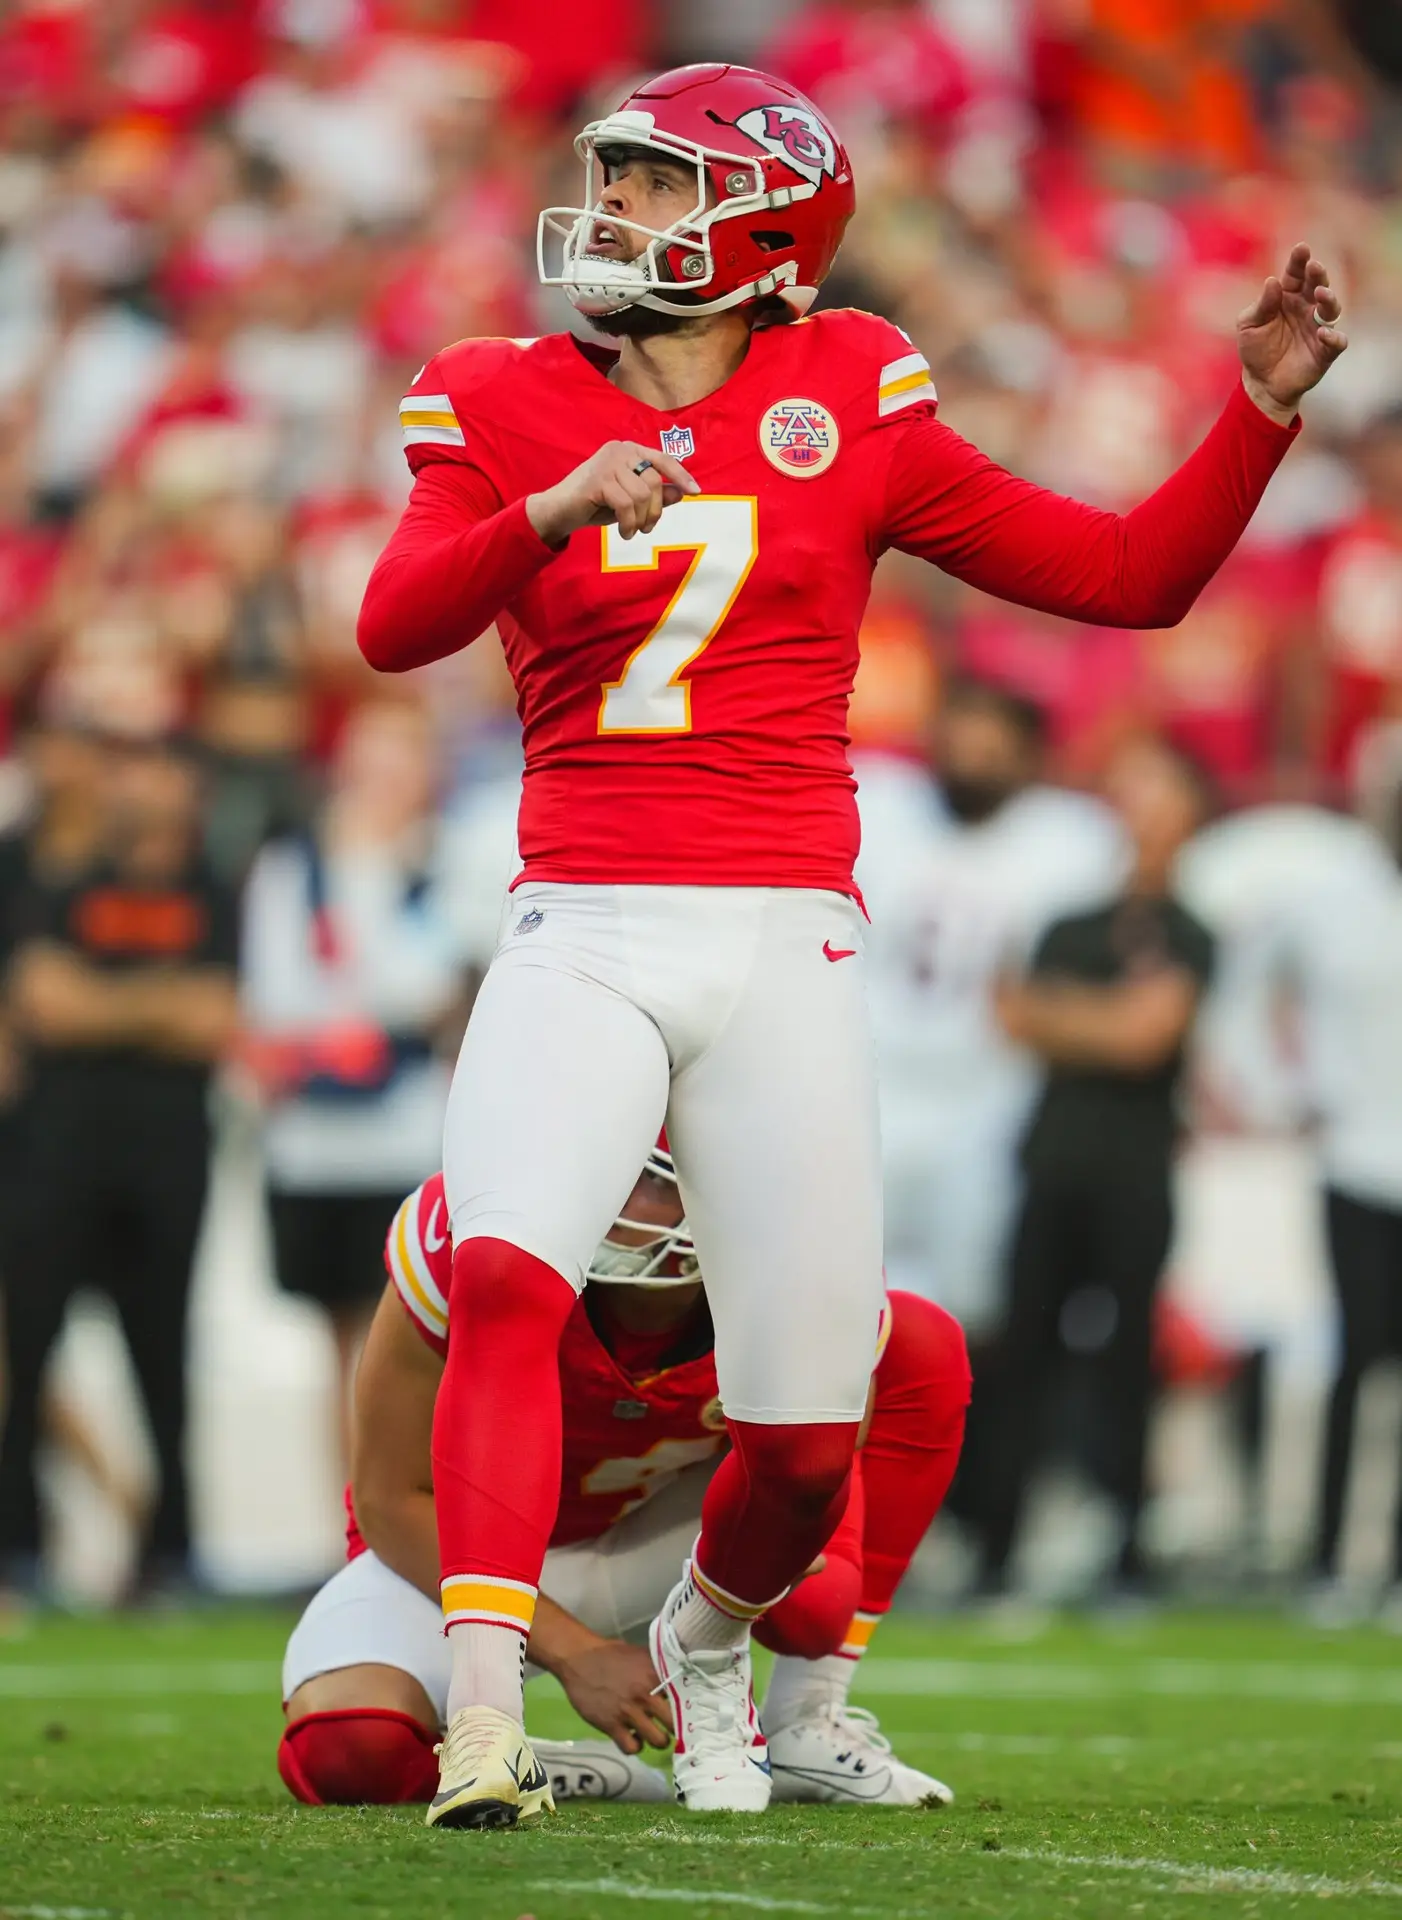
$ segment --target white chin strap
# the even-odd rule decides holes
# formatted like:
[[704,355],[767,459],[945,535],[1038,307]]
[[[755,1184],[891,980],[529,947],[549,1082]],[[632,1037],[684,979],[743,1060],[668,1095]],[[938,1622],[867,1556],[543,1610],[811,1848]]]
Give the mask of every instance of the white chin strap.
[[[537,238],[538,275],[542,285],[561,287],[578,310],[599,319],[637,305],[674,316],[689,317],[722,311],[776,293],[801,316],[816,298],[817,289],[797,286],[797,263],[788,261],[740,288],[708,300],[699,297],[715,281],[712,228],[734,218],[750,218],[810,198],[818,189],[811,183],[765,192],[762,164],[752,156],[704,148],[653,127],[650,115],[621,113],[587,126],[574,144],[586,167],[586,207],[549,207],[539,215]],[[598,147],[649,148],[693,167],[696,177],[696,200],[692,209],[664,230],[606,213],[600,202],[605,182]],[[631,232],[645,243],[633,260],[615,260],[591,251],[598,225]],[[708,208],[708,164],[730,165],[727,198]],[[666,253],[682,249],[681,278],[667,273]],[[552,271],[546,255],[551,242],[559,242],[559,266]],[[667,297],[680,291],[690,296],[683,300]]]

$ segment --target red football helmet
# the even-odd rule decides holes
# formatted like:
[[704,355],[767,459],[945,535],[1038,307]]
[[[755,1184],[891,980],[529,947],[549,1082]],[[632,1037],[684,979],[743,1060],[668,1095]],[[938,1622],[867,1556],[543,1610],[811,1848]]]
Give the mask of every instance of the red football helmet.
[[[848,157],[832,129],[811,102],[786,83],[754,70],[731,65],[697,64],[669,71],[646,83],[609,115],[585,127],[574,144],[586,167],[585,206],[544,209],[538,226],[538,262],[542,284],[565,288],[571,301],[586,314],[605,315],[636,304],[684,317],[734,308],[776,293],[801,315],[811,304],[833,261],[856,200]],[[624,263],[589,252],[611,152],[627,149],[655,151],[695,167],[698,197],[692,210],[663,231],[609,216],[609,225],[628,227],[648,242],[636,259]],[[558,272],[550,272],[545,258],[548,235],[563,243]]]

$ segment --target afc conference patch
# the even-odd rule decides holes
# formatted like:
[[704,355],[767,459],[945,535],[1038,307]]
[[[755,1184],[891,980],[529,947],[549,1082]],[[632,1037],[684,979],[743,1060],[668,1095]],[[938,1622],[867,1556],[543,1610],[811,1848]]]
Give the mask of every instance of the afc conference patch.
[[674,426],[662,430],[660,436],[660,449],[677,460],[684,460],[694,454],[695,448],[692,430],[684,426]]
[[788,398],[773,404],[760,416],[759,437],[761,449],[771,464],[781,472],[797,478],[813,477],[827,470],[838,456],[839,434],[835,417],[820,404],[805,398]]

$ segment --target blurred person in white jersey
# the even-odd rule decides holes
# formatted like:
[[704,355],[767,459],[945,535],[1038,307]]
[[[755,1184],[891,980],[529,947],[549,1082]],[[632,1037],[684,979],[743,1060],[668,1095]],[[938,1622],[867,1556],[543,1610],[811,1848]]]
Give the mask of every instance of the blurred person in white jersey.
[[305,831],[266,844],[253,864],[244,899],[242,956],[243,1060],[257,1076],[265,1102],[264,1147],[275,1274],[282,1289],[312,1302],[326,1316],[336,1352],[335,1431],[342,1461],[349,1459],[351,1390],[355,1361],[383,1287],[383,1238],[407,1187],[436,1168],[451,1070],[446,1057],[459,1028],[464,969],[439,867],[442,836],[436,815],[437,755],[429,714],[412,700],[365,700],[350,714],[338,742],[326,802]]
[[1112,813],[1098,798],[1049,785],[1044,778],[1045,719],[1035,702],[996,683],[968,677],[950,683],[935,727],[929,768],[873,757],[857,762],[863,841],[858,876],[873,919],[866,951],[878,1055],[886,1213],[886,1262],[891,1283],[933,1298],[959,1316],[975,1339],[997,1319],[1003,1259],[1018,1187],[1015,1150],[1043,1077],[1036,1056],[1007,1040],[993,1013],[993,989],[1000,972],[1023,962],[1050,921],[1108,897],[1124,868],[1123,837]]
[[[1402,1357],[1402,875],[1398,869],[1402,817],[1395,788],[1390,807],[1382,810],[1389,839],[1360,823],[1312,809],[1273,807],[1225,823],[1204,841],[1187,868],[1190,888],[1209,907],[1233,893],[1236,911],[1223,907],[1231,931],[1211,1029],[1215,1070],[1231,1098],[1249,1119],[1292,1119],[1310,1129],[1337,1320],[1335,1371],[1324,1422],[1318,1506],[1311,1549],[1312,1607],[1326,1621],[1352,1616],[1361,1600],[1341,1578],[1343,1535],[1355,1454],[1355,1424],[1362,1381],[1379,1362]],[[1382,1616],[1402,1628],[1402,1494],[1399,1487],[1393,1514]]]

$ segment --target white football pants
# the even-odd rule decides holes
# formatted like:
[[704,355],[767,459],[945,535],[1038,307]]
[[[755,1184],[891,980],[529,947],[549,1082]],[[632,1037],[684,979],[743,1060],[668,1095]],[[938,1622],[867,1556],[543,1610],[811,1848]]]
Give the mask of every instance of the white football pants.
[[454,1078],[445,1127],[444,1167],[453,1238],[499,1237],[546,1261],[579,1289],[590,1258],[629,1193],[665,1119],[716,1331],[716,1360],[722,1404],[732,1418],[768,1424],[857,1421],[863,1412],[883,1298],[880,1157],[874,1067],[863,972],[863,918],[854,901],[832,892],[790,889],[525,884],[508,899],[498,948],[475,1005]]
[[[452,1657],[440,1606],[367,1550],[343,1567],[313,1596],[290,1637],[284,1657],[282,1685],[284,1703],[305,1682],[321,1674],[363,1664],[387,1665],[409,1674],[423,1687],[442,1722],[445,1718]],[[540,1582],[542,1592],[598,1634],[616,1639],[649,1622],[659,1612],[697,1536],[703,1495],[716,1464],[713,1460],[695,1464],[597,1538],[548,1551]],[[540,1669],[527,1666],[527,1679],[538,1677]]]

